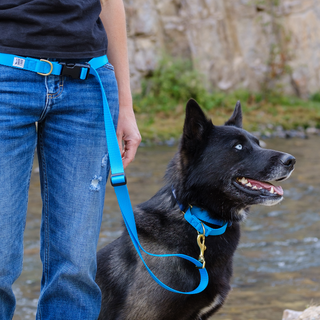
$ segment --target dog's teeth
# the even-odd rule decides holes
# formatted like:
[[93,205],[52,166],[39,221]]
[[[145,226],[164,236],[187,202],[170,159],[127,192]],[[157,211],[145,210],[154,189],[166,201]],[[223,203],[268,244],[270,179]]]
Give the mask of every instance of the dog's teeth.
[[259,187],[259,190],[264,189],[261,187]]
[[240,181],[243,185],[246,185],[248,182],[248,180],[243,177]]
[[246,186],[251,187],[252,187],[252,186],[250,182],[246,184]]
[[251,188],[256,190],[259,189],[255,186],[254,186]]
[[270,193],[274,194],[274,189],[275,188],[271,187]]

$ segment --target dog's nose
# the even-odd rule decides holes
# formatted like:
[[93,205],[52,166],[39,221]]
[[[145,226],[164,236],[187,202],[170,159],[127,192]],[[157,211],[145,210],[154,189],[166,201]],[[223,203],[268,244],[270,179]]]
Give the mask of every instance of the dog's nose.
[[293,168],[293,167],[296,162],[296,158],[289,154],[285,154],[281,157],[280,161],[285,167],[289,168]]

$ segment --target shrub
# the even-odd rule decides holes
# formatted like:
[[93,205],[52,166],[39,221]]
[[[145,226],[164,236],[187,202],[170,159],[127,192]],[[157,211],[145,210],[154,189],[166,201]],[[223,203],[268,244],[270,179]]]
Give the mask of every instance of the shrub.
[[153,71],[151,75],[143,80],[141,93],[134,96],[135,106],[137,112],[156,112],[163,111],[165,112],[175,110],[177,106],[182,103],[185,104],[188,99],[193,98],[197,100],[204,108],[207,103],[209,94],[203,84],[203,78],[197,71],[193,70],[192,62],[189,60],[170,57],[166,56],[160,60],[157,68]]

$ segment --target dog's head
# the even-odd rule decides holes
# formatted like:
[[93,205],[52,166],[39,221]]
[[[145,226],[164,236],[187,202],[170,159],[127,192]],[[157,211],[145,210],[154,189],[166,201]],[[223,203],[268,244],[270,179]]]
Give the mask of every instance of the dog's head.
[[295,159],[292,155],[278,151],[265,149],[260,146],[257,138],[242,128],[242,114],[240,102],[238,102],[230,119],[222,126],[215,126],[208,120],[195,100],[189,100],[186,110],[186,117],[182,136],[178,153],[169,167],[168,173],[172,175],[171,182],[179,194],[179,198],[185,205],[192,204],[203,208],[226,220],[241,221],[245,216],[245,209],[254,204],[258,204],[270,206],[279,203],[283,198],[283,189],[279,186],[275,186],[271,182],[283,181],[289,177],[294,169]]

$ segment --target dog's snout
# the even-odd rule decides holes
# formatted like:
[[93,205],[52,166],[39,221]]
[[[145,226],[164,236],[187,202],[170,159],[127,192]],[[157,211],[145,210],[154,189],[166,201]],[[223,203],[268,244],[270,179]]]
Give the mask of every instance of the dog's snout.
[[293,168],[296,162],[295,156],[294,158],[293,156],[289,154],[286,154],[281,157],[280,161],[282,164],[284,166],[291,169],[292,168]]

